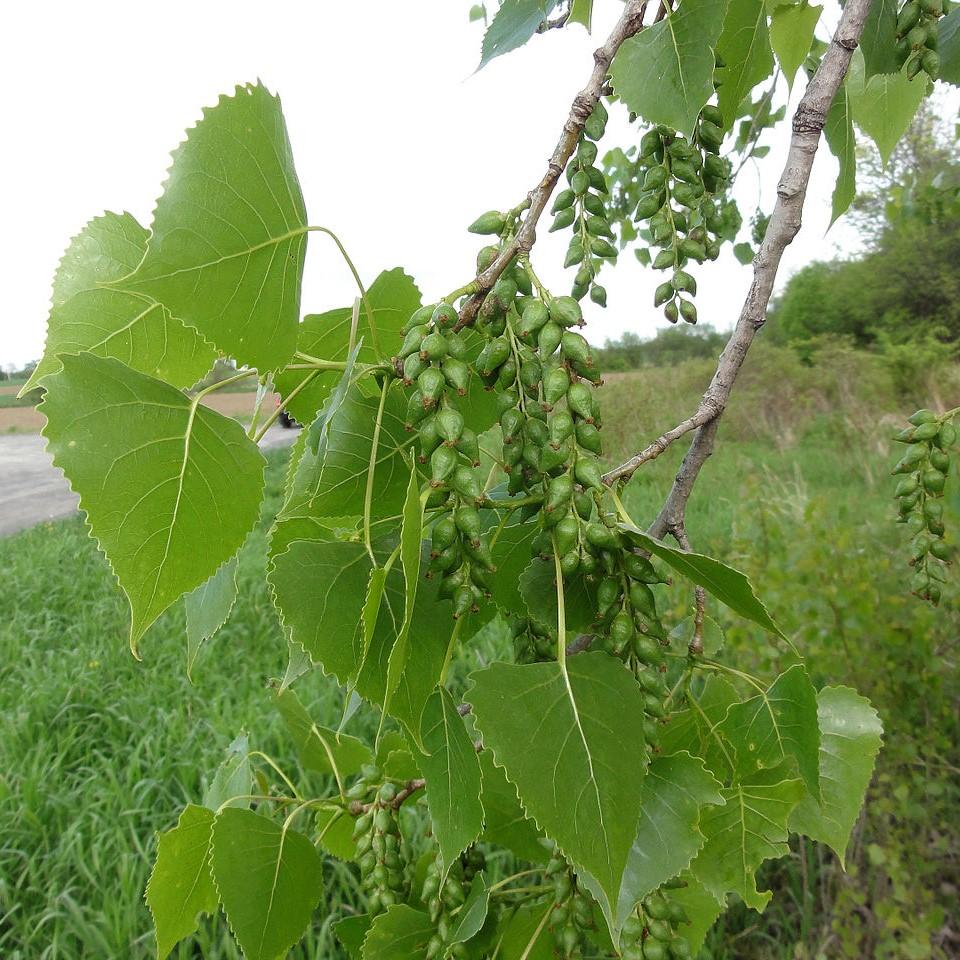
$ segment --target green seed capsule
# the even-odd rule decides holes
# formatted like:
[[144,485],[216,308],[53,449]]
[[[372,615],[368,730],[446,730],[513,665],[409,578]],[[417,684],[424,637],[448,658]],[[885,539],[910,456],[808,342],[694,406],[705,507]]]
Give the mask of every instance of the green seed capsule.
[[573,494],[573,479],[568,473],[552,479],[548,484],[545,501],[544,508],[547,513],[554,513],[569,504]]
[[406,322],[400,331],[406,336],[413,328],[421,326],[426,326],[432,318],[434,307],[435,306],[431,304],[422,306],[415,311]]
[[499,255],[499,248],[495,245],[489,245],[482,248],[478,253],[476,265],[477,269],[477,273],[482,273],[489,268]]
[[457,323],[459,316],[457,311],[450,303],[439,303],[432,313],[432,320],[437,330],[442,330],[453,326]]
[[567,393],[567,403],[570,410],[574,415],[589,423],[593,423],[593,399],[591,389],[582,383],[572,383]]
[[932,440],[939,434],[940,426],[935,420],[918,425],[912,432],[912,438],[911,442],[924,442]]
[[576,195],[572,189],[563,189],[556,197],[551,209],[551,213],[555,214],[571,207],[576,199]]
[[458,395],[462,396],[466,395],[469,385],[470,374],[469,369],[464,361],[452,357],[448,357],[443,360],[441,368],[443,376],[448,384],[455,389]]
[[549,321],[549,312],[546,304],[539,300],[533,300],[524,308],[518,330],[519,336],[524,339],[529,339]]
[[456,541],[457,535],[457,527],[453,519],[449,516],[445,516],[440,519],[434,524],[431,535],[431,543],[433,552],[439,554],[444,550],[451,546]]
[[935,558],[944,562],[949,562],[952,556],[952,552],[949,546],[941,539],[936,539],[930,545],[930,552]]
[[697,287],[695,278],[691,275],[683,270],[677,270],[674,274],[671,282],[674,290],[678,292],[689,292],[692,296],[696,294]]
[[478,479],[471,468],[461,464],[455,468],[450,479],[450,483],[454,490],[466,499],[478,500],[482,499],[482,490]]
[[588,173],[583,170],[577,170],[573,175],[570,181],[571,188],[577,196],[581,196],[586,193],[590,186],[590,178]]
[[501,416],[500,421],[503,437],[504,444],[511,444],[521,431],[524,421],[523,415],[519,409],[513,407],[503,412]]
[[463,506],[455,509],[453,521],[456,528],[462,535],[475,544],[479,544],[482,528],[482,521],[479,513],[473,506]]
[[647,617],[657,617],[655,599],[650,587],[646,583],[638,581],[633,581],[630,586],[630,601],[633,607]]
[[412,353],[419,352],[422,341],[429,331],[426,325],[419,325],[410,329],[405,336],[404,340],[397,355],[400,359],[404,359]]
[[599,193],[604,194],[608,192],[608,188],[605,176],[599,168],[590,165],[587,169],[589,180],[589,184],[591,188]]
[[569,516],[559,522],[554,529],[553,537],[556,552],[562,556],[568,553],[577,546],[579,533],[579,523],[575,517]]
[[517,295],[518,291],[516,282],[510,274],[504,273],[497,281],[492,290],[492,294],[503,310],[507,310],[513,302]]
[[921,66],[924,72],[932,79],[937,79],[939,75],[941,66],[941,58],[937,51],[930,49],[925,49],[921,55],[920,60]]
[[938,446],[942,449],[947,449],[953,446],[956,441],[957,435],[955,426],[951,423],[944,423],[941,427],[936,441]]
[[573,453],[573,440],[569,438],[558,445],[549,444],[537,447],[539,454],[537,464],[542,474],[549,474],[561,467],[566,467]]
[[438,367],[427,367],[421,373],[418,379],[418,388],[422,396],[421,402],[425,408],[432,409],[443,394],[446,385],[446,381],[443,373]]
[[616,533],[604,524],[598,521],[593,521],[585,525],[584,532],[587,542],[591,545],[599,549],[613,551],[620,549],[620,539]]
[[484,365],[480,368],[483,373],[489,374],[497,370],[507,359],[511,353],[510,341],[505,336],[500,336],[491,341],[485,349],[487,354]]
[[653,264],[654,269],[660,270],[664,269],[673,268],[676,264],[676,253],[671,249],[666,249],[659,252],[654,259]]
[[458,619],[462,616],[470,611],[474,603],[474,594],[471,586],[465,584],[456,588],[453,595],[453,615],[454,619]]
[[412,430],[414,426],[426,418],[433,406],[433,402],[425,399],[419,389],[415,389],[409,396],[407,405],[405,426],[408,430]]
[[431,454],[431,482],[432,486],[438,486],[448,479],[458,465],[458,453],[450,447],[441,445]]
[[538,346],[541,357],[545,359],[550,357],[556,350],[560,343],[563,331],[559,325],[551,320],[544,325],[540,330],[538,336]]
[[932,468],[925,471],[922,476],[922,483],[925,490],[930,494],[936,495],[942,493],[945,486],[946,476],[938,470]]
[[930,453],[930,463],[932,467],[944,473],[948,472],[950,464],[950,456],[942,450],[934,449]]
[[560,296],[553,299],[549,305],[549,315],[551,320],[563,327],[568,327],[578,324],[582,321],[582,311],[578,303],[572,297]]
[[587,457],[578,457],[574,467],[575,479],[585,488],[600,491],[604,489],[601,466],[595,459]]
[[548,425],[550,440],[551,445],[558,446],[569,438],[574,435],[575,430],[573,420],[569,413],[562,411],[557,411],[549,418]]
[[421,422],[418,429],[418,442],[420,453],[420,462],[425,463],[434,450],[442,441],[442,439],[437,431],[436,420],[435,416],[431,415]]
[[625,571],[630,578],[648,584],[661,583],[665,582],[657,572],[650,560],[636,553],[626,553],[623,558]]
[[602,307],[606,307],[607,301],[607,292],[605,287],[595,283],[590,286],[590,297],[592,302]]
[[909,417],[908,421],[911,425],[916,426],[929,422],[937,420],[937,416],[934,411],[928,409],[922,408]]
[[406,386],[410,386],[416,380],[426,367],[426,363],[421,359],[418,352],[414,352],[407,356],[403,362],[403,381]]
[[549,429],[547,425],[544,421],[533,418],[529,418],[525,421],[524,428],[525,437],[535,446],[540,447],[547,445],[549,441]]
[[498,211],[492,210],[483,214],[479,217],[467,228],[469,232],[482,235],[497,234],[503,231],[505,224],[505,220],[503,214]]
[[465,426],[459,438],[455,445],[457,450],[470,462],[472,466],[479,466],[480,462],[480,451],[478,438],[475,432]]
[[593,360],[589,344],[583,336],[577,333],[568,330],[563,333],[560,346],[563,357],[568,360],[592,365]]
[[614,234],[607,221],[603,216],[591,216],[586,220],[587,232],[594,237],[605,237],[609,239],[614,239]]
[[570,379],[566,368],[559,366],[548,370],[543,380],[544,396],[546,403],[552,406],[565,396],[570,386]]
[[680,314],[684,321],[690,324],[697,324],[697,311],[695,306],[691,301],[680,300]]
[[586,211],[596,216],[606,217],[607,215],[605,206],[602,199],[595,194],[586,194],[582,200],[583,206]]
[[434,332],[427,335],[421,343],[420,356],[422,360],[431,361],[439,360],[446,356],[448,351],[447,341],[443,334],[438,332]]
[[548,232],[556,232],[567,228],[573,223],[576,217],[576,212],[574,208],[570,207],[562,210],[556,214]]

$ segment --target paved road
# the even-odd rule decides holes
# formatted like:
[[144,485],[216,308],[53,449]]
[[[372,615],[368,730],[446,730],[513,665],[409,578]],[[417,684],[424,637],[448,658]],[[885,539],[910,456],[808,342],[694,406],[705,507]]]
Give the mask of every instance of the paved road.
[[[76,511],[78,499],[71,491],[61,471],[54,467],[46,451],[44,438],[34,434],[0,436],[0,536],[6,536],[41,522],[68,516]],[[263,449],[288,445],[295,439],[297,432],[274,425],[268,431],[261,442]]]

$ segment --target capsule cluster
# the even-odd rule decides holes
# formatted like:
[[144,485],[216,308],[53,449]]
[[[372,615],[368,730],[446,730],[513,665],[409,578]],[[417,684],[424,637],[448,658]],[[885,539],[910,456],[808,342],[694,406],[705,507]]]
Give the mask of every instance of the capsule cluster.
[[896,36],[896,56],[899,67],[906,65],[907,76],[911,80],[922,71],[933,81],[938,77],[941,65],[940,55],[938,51],[939,29],[938,21],[948,10],[949,0],[907,0],[900,9],[897,19]]
[[557,194],[551,212],[554,217],[550,232],[572,228],[572,236],[565,256],[564,267],[577,269],[571,291],[573,298],[579,301],[589,292],[591,300],[600,306],[606,306],[607,296],[606,289],[596,282],[596,276],[604,262],[615,258],[619,252],[612,242],[616,237],[610,225],[604,197],[609,194],[605,174],[596,164],[598,153],[597,143],[604,134],[608,113],[599,101],[585,123],[574,152],[566,167],[568,186]]
[[906,451],[894,468],[893,473],[901,476],[895,492],[898,503],[898,522],[906,524],[912,536],[910,562],[914,569],[912,588],[914,593],[935,605],[939,603],[945,578],[943,566],[951,560],[952,550],[944,540],[943,497],[951,462],[950,451],[957,439],[957,432],[951,420],[938,417],[932,410],[919,410],[909,418],[910,427],[904,429],[895,439],[908,445]]
[[398,813],[393,805],[397,792],[396,787],[388,782],[380,785],[368,809],[356,818],[353,834],[356,845],[362,886],[366,896],[367,909],[371,917],[406,899],[406,858],[398,820]]
[[472,847],[454,862],[444,878],[440,853],[428,864],[421,893],[422,900],[427,907],[431,921],[436,927],[436,931],[427,943],[426,959],[451,958],[455,960],[466,960],[469,954],[466,946],[463,942],[451,943],[451,938],[466,898],[466,893],[474,877],[484,866],[484,856],[476,847]]
[[552,890],[554,903],[549,920],[549,926],[554,942],[554,956],[567,960],[575,960],[583,956],[583,950],[587,943],[585,938],[587,931],[595,929],[592,901],[589,895],[579,888],[575,874],[561,855],[556,854],[549,862],[545,871],[545,881]]
[[[684,268],[692,261],[699,263],[717,258],[723,239],[739,228],[739,214],[734,205],[718,202],[717,196],[726,190],[731,173],[730,163],[718,155],[723,136],[722,118],[716,106],[708,105],[703,108],[691,140],[664,126],[658,126],[647,132],[641,140],[638,162],[638,175],[643,177],[643,190],[636,207],[635,220],[645,224],[651,247],[658,251],[651,257],[654,269],[671,271],[671,278],[657,287],[654,297],[655,306],[663,306],[665,317],[673,324],[680,318],[689,323],[697,323],[697,311],[692,299],[696,292],[696,279]],[[732,216],[737,222],[728,222]]]
[[621,940],[621,960],[689,960],[691,953],[688,941],[676,933],[676,926],[690,921],[681,904],[670,898],[664,887],[644,899],[641,905],[624,923]]

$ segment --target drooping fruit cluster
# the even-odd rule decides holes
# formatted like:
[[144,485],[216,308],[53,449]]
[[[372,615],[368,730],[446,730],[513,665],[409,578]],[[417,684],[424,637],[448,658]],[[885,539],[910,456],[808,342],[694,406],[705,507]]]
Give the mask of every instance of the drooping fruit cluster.
[[931,79],[937,79],[940,69],[940,56],[938,50],[939,28],[938,20],[948,11],[949,0],[907,0],[898,12],[896,32],[896,56],[899,67],[906,64],[907,77],[913,80],[922,70]]
[[690,140],[664,126],[659,126],[647,132],[641,140],[637,174],[643,178],[643,190],[636,208],[636,222],[647,222],[648,241],[657,251],[652,260],[654,269],[671,271],[671,278],[657,287],[654,298],[655,306],[664,306],[664,316],[672,323],[681,318],[690,323],[696,323],[698,311],[690,298],[696,294],[696,279],[683,268],[691,261],[700,263],[718,258],[723,237],[730,235],[730,216],[737,220],[733,234],[739,226],[739,214],[735,206],[718,202],[716,197],[728,187],[731,170],[729,162],[718,155],[723,136],[722,118],[716,106],[707,105],[701,113],[694,135]]
[[951,462],[950,451],[957,439],[957,432],[952,422],[952,413],[940,418],[933,411],[922,409],[909,418],[910,427],[904,429],[895,439],[909,446],[894,468],[894,475],[902,475],[895,492],[898,503],[898,522],[906,524],[912,536],[911,564],[914,568],[912,587],[914,593],[936,605],[940,601],[945,578],[943,565],[950,561],[953,552],[944,540],[943,497]]
[[[406,860],[395,801],[398,789],[388,782],[380,785],[366,810],[357,817],[354,826],[353,837],[357,846],[357,856],[363,889],[367,898],[367,910],[372,917],[395,903],[405,901],[406,885],[405,866]],[[361,789],[368,793],[367,782],[357,781]]]
[[605,174],[596,164],[598,149],[596,143],[603,137],[608,117],[605,107],[599,101],[585,123],[574,153],[566,166],[566,178],[569,185],[557,194],[551,210],[554,220],[550,228],[551,232],[572,227],[573,233],[565,256],[564,267],[577,268],[571,292],[574,299],[580,301],[589,291],[592,302],[606,307],[607,295],[605,288],[596,282],[596,276],[605,261],[615,258],[619,252],[612,242],[616,237],[610,225],[604,198],[608,192]]
[[621,960],[689,960],[691,953],[687,940],[677,935],[676,928],[679,924],[688,923],[689,919],[682,905],[669,898],[664,887],[646,898],[624,924],[621,940]]
[[593,914],[593,901],[589,895],[580,889],[576,876],[565,859],[558,853],[551,858],[545,871],[545,880],[551,888],[554,904],[548,921],[554,942],[554,956],[563,960],[574,960],[583,956],[583,948],[587,945],[585,934],[596,927]]

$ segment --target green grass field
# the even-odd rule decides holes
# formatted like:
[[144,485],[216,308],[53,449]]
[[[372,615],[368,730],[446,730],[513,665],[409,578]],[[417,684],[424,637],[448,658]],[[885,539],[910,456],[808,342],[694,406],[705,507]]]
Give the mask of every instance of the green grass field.
[[[844,875],[832,856],[806,844],[761,877],[776,893],[764,917],[736,908],[709,938],[704,957],[812,960],[816,957],[945,958],[956,954],[944,931],[958,928],[954,905],[960,870],[957,643],[960,615],[954,605],[934,612],[910,596],[902,529],[892,523],[889,435],[910,404],[894,397],[888,374],[870,360],[842,353],[817,368],[802,367],[783,351],[758,351],[748,364],[742,386],[687,514],[692,545],[743,569],[808,661],[816,683],[851,683],[873,699],[886,721],[886,747]],[[283,672],[287,652],[262,579],[265,545],[263,525],[243,550],[239,603],[228,625],[199,656],[192,685],[186,678],[183,611],[170,610],[141,644],[145,663],[134,662],[127,649],[125,602],[79,520],[39,527],[0,542],[0,956],[7,960],[78,960],[89,957],[137,960],[153,956],[152,923],[141,898],[158,830],[171,826],[185,801],[196,800],[230,740],[245,727],[256,745],[293,766],[292,752],[271,709],[267,680]],[[674,371],[653,370],[612,381],[602,393],[609,458],[629,454],[693,408],[711,365],[693,361]],[[708,611],[726,631],[726,656],[761,675],[787,663],[787,650],[712,603]],[[667,488],[683,451],[677,448],[646,468],[627,488],[626,503],[638,522],[648,521]],[[197,947],[181,947],[177,957],[219,960],[238,957],[222,920],[205,922]],[[300,680],[297,690],[319,720],[335,718],[341,695],[318,675]],[[356,890],[349,867],[329,867],[327,899],[350,903]],[[319,922],[296,958],[337,957],[328,929]],[[268,517],[277,506],[285,453],[270,455]],[[674,621],[687,615],[693,592],[678,583],[669,592]],[[960,524],[956,477],[951,513]]]

